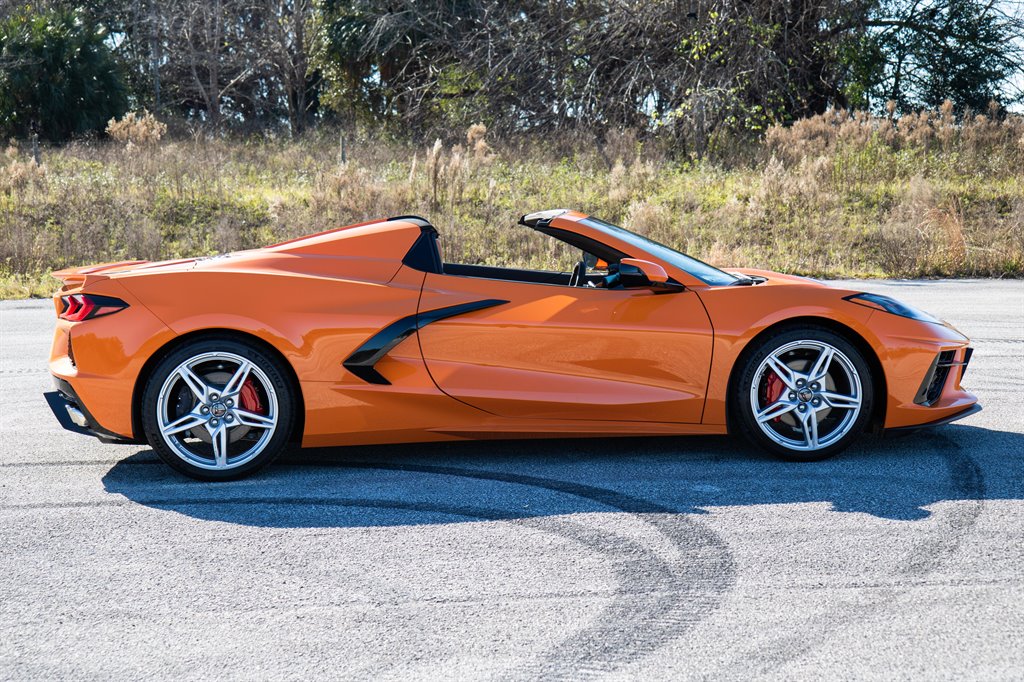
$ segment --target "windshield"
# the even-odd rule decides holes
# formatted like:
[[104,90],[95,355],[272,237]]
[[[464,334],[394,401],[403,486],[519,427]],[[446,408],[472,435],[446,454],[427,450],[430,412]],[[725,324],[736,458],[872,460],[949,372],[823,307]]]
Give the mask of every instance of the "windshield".
[[689,273],[709,285],[728,285],[734,283],[738,278],[703,262],[673,249],[669,247],[620,227],[592,217],[588,217],[579,222],[604,231],[659,258],[672,265]]

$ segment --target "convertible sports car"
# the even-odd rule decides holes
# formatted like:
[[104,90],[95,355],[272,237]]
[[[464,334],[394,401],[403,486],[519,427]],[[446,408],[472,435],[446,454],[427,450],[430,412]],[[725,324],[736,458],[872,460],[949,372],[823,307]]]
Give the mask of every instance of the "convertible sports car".
[[575,211],[555,210],[525,215],[520,224],[579,256],[571,272],[528,270],[442,262],[435,229],[423,218],[406,216],[349,226],[268,247],[214,257],[156,263],[124,262],[56,272],[64,286],[54,298],[58,318],[50,364],[57,391],[46,396],[64,426],[117,442],[147,443],[172,467],[198,479],[230,479],[250,473],[272,461],[292,441],[307,447],[468,439],[737,433],[774,454],[797,461],[819,459],[841,451],[866,428],[891,429],[942,424],[978,411],[977,399],[959,386],[972,353],[968,339],[945,322],[887,297],[832,287],[804,278],[754,270],[725,272],[627,230]]

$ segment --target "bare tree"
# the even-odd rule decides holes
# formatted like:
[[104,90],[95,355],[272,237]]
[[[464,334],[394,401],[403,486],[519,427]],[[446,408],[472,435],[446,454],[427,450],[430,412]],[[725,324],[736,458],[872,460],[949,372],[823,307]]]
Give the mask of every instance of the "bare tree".
[[498,1],[358,0],[344,4],[339,35],[353,37],[333,46],[335,63],[351,64],[348,79],[368,91],[381,116],[397,116],[419,129],[447,116],[466,121],[479,116],[497,129],[596,128],[660,125],[702,147],[718,128],[765,125],[775,118],[819,111],[841,100],[830,29],[867,9],[871,0],[765,0],[753,3],[730,0],[653,0],[641,3],[622,0]]
[[968,109],[997,96],[1005,104],[1024,99],[1024,2],[1007,0],[202,0],[0,0],[0,14],[56,6],[87,14],[91,22],[109,32],[108,44],[127,73],[132,105],[178,113],[209,126],[277,127],[286,123],[293,135],[301,135],[317,116],[322,99],[337,111],[396,126],[421,137],[481,119],[495,132],[577,129],[596,133],[626,127],[672,134],[684,151],[701,150],[736,132],[745,133],[834,107],[881,107],[891,98],[903,109],[934,105],[949,96]]
[[[215,128],[220,125],[223,113],[222,104],[225,97],[230,97],[234,88],[254,70],[249,57],[234,41],[226,40],[226,34],[237,20],[237,12],[243,8],[227,0],[214,0],[198,3],[177,0],[165,4],[167,21],[166,37],[167,51],[177,77],[173,79],[179,90],[179,95],[184,101],[197,100],[210,125]],[[226,17],[225,3],[231,4],[232,16]]]
[[265,24],[259,49],[261,56],[267,60],[270,72],[276,80],[287,111],[288,122],[293,135],[301,135],[307,128],[312,107],[316,104],[315,93],[319,77],[312,65],[312,54],[322,40],[324,23],[316,5],[313,0],[262,0],[260,7]]

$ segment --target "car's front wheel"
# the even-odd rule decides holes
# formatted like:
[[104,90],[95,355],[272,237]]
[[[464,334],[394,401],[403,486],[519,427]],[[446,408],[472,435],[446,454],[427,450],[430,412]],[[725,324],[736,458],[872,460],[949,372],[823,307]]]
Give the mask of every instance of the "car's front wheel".
[[845,338],[823,328],[807,327],[780,331],[764,339],[746,356],[731,399],[739,427],[744,436],[761,447],[786,459],[810,461],[829,457],[848,447],[870,420],[872,409],[873,385],[870,369],[862,354]]
[[173,468],[191,477],[206,480],[225,480],[244,476],[268,464],[286,448],[294,418],[294,402],[291,387],[279,360],[256,347],[230,338],[211,338],[191,342],[172,352],[157,365],[150,377],[143,394],[142,419],[147,440],[159,456]]

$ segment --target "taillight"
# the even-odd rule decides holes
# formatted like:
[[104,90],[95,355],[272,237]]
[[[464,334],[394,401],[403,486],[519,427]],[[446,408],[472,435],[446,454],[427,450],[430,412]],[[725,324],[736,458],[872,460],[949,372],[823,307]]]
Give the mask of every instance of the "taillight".
[[118,298],[89,294],[76,294],[62,297],[64,308],[59,317],[66,320],[78,322],[114,313],[127,308],[128,304]]

